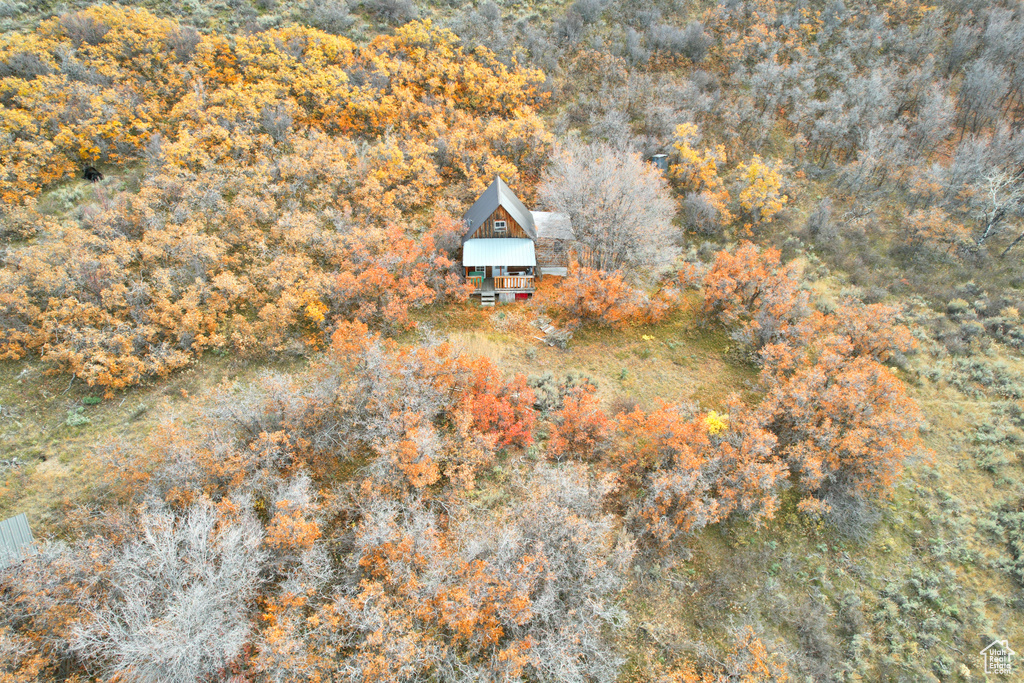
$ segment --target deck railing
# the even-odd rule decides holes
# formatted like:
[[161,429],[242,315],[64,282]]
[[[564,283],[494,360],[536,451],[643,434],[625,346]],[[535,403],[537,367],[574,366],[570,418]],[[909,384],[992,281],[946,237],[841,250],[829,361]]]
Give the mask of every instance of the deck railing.
[[475,289],[481,289],[483,285],[483,276],[467,276],[467,281],[474,286]]
[[510,276],[497,276],[493,277],[495,289],[529,289],[534,287],[534,276],[512,275]]

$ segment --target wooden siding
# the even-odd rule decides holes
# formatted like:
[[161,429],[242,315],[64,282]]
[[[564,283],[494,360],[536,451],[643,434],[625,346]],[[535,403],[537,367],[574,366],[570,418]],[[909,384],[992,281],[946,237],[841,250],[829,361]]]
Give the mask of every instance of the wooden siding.
[[570,256],[574,245],[573,241],[545,238],[539,238],[535,244],[537,264],[539,266],[552,266],[563,267],[568,266]]
[[[503,207],[500,206],[466,239],[499,238],[507,237],[512,238],[530,238],[522,228],[509,214]],[[506,220],[507,228],[503,234],[495,234],[493,227],[494,220]]]
[[539,238],[535,244],[537,267],[568,267],[573,260],[586,267],[596,267],[597,259],[597,253],[575,240],[567,240],[544,238]]

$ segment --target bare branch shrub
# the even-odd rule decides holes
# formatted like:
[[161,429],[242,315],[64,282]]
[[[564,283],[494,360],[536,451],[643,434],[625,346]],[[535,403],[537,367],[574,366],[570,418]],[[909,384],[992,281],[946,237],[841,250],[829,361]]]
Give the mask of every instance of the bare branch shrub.
[[596,265],[602,269],[613,269],[623,265],[658,266],[670,261],[675,255],[676,232],[671,223],[676,209],[664,177],[658,169],[646,163],[634,152],[600,143],[588,145],[572,139],[557,150],[553,164],[545,174],[538,192],[542,202],[552,210],[568,214],[577,239],[593,252]]
[[683,207],[685,223],[688,228],[701,235],[717,235],[722,229],[722,219],[721,212],[707,192],[700,193],[689,193],[684,200]]
[[392,24],[402,24],[416,19],[418,15],[418,10],[412,0],[365,0],[364,7],[372,14],[382,21]]
[[7,78],[11,77],[27,80],[50,74],[52,70],[37,54],[28,52],[17,52],[4,61],[0,63],[0,78]]
[[703,23],[698,21],[692,21],[686,28],[682,29],[669,25],[661,24],[653,26],[648,33],[648,43],[652,50],[675,56],[684,56],[696,64],[703,61],[713,42],[711,38],[705,31]]
[[176,27],[169,35],[168,40],[178,62],[188,62],[193,56],[198,45],[201,41],[201,36],[195,28],[187,26]]
[[328,33],[341,34],[351,27],[356,19],[349,11],[349,7],[347,2],[336,0],[309,0],[303,10],[307,23]]
[[260,547],[263,534],[256,519],[243,513],[230,520],[208,503],[199,503],[180,516],[159,507],[144,513],[139,521],[139,534],[116,551],[107,575],[110,586],[109,598],[91,621],[81,622],[72,635],[71,649],[109,676],[143,682],[190,681],[214,676],[240,653],[250,635],[249,609],[257,591],[264,552]]
[[110,30],[110,26],[94,17],[81,12],[62,15],[58,21],[66,36],[78,47],[84,43],[91,45],[99,45]]

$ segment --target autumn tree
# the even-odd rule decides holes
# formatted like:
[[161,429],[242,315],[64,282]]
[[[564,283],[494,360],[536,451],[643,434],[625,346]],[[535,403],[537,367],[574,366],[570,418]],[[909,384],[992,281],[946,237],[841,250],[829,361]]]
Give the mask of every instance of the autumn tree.
[[6,683],[30,683],[40,680],[44,671],[48,668],[46,659],[32,648],[31,642],[25,637],[12,633],[7,629],[0,629],[0,661],[5,662],[0,667],[0,679]]
[[762,376],[770,390],[758,409],[765,423],[779,439],[780,455],[788,465],[802,497],[801,509],[812,512],[828,512],[828,497],[850,495],[869,498],[888,497],[902,470],[905,459],[922,449],[916,432],[920,418],[919,410],[894,372],[870,357],[852,357],[853,346],[846,340],[835,340],[819,346],[813,358],[807,356],[780,362],[770,352],[767,370]]
[[757,154],[750,161],[737,165],[736,172],[740,188],[738,198],[742,211],[756,223],[769,223],[784,207],[790,198],[781,192],[782,184],[782,166],[780,162],[765,161]]
[[703,281],[704,310],[725,324],[739,326],[735,336],[742,341],[758,348],[778,340],[795,340],[806,336],[811,331],[808,319],[811,313],[808,294],[800,289],[795,264],[782,265],[778,249],[760,250],[750,242],[744,242],[733,252],[721,251]]
[[517,374],[509,381],[503,380],[493,362],[480,356],[472,362],[471,376],[469,390],[464,400],[466,409],[473,417],[474,426],[483,433],[494,435],[498,446],[526,446],[531,444],[533,439],[532,433],[535,421],[534,409],[535,395],[522,374]]
[[543,177],[538,193],[541,202],[549,209],[569,215],[576,239],[587,249],[588,258],[599,270],[613,270],[624,267],[657,266],[670,262],[674,255],[675,233],[671,223],[677,209],[669,194],[665,179],[655,167],[644,162],[637,153],[600,143],[588,145],[571,139],[556,150],[552,164]]
[[719,167],[727,162],[724,145],[699,149],[695,146],[699,139],[698,129],[695,124],[687,123],[677,126],[673,146],[677,160],[669,168],[671,176],[686,196],[684,204],[692,226],[700,232],[711,232],[716,228],[731,221],[732,217],[727,207],[730,199],[729,194],[719,173]]
[[553,425],[547,449],[548,455],[557,460],[567,458],[590,460],[599,455],[606,448],[611,429],[610,421],[602,409],[596,395],[596,387],[589,383],[583,383],[568,390],[562,399],[562,407],[551,414]]
[[652,297],[643,290],[628,284],[620,271],[608,272],[583,266],[574,261],[570,266],[568,276],[561,279],[554,288],[541,292],[538,298],[539,305],[550,307],[555,313],[571,322],[617,328],[623,328],[632,324],[647,324],[660,321],[671,312],[677,302],[677,293],[672,290],[665,290]]
[[866,305],[852,299],[840,299],[831,314],[819,317],[815,322],[821,335],[837,335],[843,338],[844,349],[857,356],[868,357],[880,362],[886,362],[910,352],[917,347],[917,341],[910,330],[901,322],[902,312],[899,306],[879,303]]
[[619,416],[615,456],[625,482],[639,481],[644,495],[631,505],[629,517],[637,528],[664,546],[682,535],[694,533],[735,513],[746,515],[757,523],[772,518],[778,506],[777,489],[784,474],[784,466],[774,455],[776,439],[762,424],[759,415],[733,399],[726,414],[711,412],[694,414],[671,407],[665,407],[648,414],[638,411]]

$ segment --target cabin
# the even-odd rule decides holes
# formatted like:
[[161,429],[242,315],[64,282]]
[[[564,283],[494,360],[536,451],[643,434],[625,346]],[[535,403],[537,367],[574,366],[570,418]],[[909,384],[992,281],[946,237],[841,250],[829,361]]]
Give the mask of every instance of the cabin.
[[462,262],[467,281],[474,285],[473,295],[480,295],[482,306],[492,306],[497,302],[509,302],[529,299],[535,291],[535,282],[543,275],[562,276],[566,274],[574,237],[569,217],[564,214],[529,211],[499,175],[462,217],[467,229],[462,238],[463,251]]

